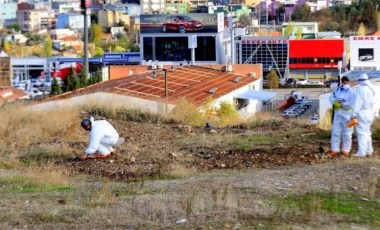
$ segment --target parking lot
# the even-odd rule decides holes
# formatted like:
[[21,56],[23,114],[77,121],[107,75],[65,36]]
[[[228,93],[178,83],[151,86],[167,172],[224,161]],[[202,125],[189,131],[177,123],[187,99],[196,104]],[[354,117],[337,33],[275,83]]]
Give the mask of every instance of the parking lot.
[[[315,118],[315,114],[318,114],[319,110],[319,97],[320,95],[328,92],[329,88],[291,88],[289,89],[273,89],[269,91],[279,93],[276,97],[272,99],[272,109],[275,111],[279,104],[288,98],[293,92],[298,92],[301,96],[301,100],[303,96],[305,101],[299,101],[299,104],[294,107],[290,107],[294,114],[287,117],[303,117],[307,118],[311,117]],[[306,104],[311,104],[311,105],[306,107]],[[290,113],[290,111],[282,111],[286,112]],[[303,107],[305,108],[302,108],[302,103],[304,104]],[[300,107],[301,104],[301,109]]]

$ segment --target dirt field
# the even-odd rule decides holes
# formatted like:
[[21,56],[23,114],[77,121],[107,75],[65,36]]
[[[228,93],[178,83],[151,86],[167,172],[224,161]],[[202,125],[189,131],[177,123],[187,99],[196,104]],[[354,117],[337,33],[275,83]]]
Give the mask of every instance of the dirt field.
[[[109,119],[126,141],[116,148],[116,154],[112,159],[79,161],[78,156],[86,148],[87,133],[81,131],[79,140],[61,144],[59,136],[53,143],[38,143],[59,146],[65,144],[73,150],[71,156],[39,157],[39,162],[52,163],[51,170],[63,170],[70,178],[70,185],[49,190],[16,190],[9,182],[0,181],[0,192],[3,196],[0,207],[0,229],[227,229],[378,229],[380,225],[380,161],[377,155],[364,159],[338,157],[333,159],[328,156],[329,146],[329,131],[324,131],[314,126],[290,121],[268,121],[249,126],[232,127],[223,129],[187,126],[178,124],[144,123]],[[1,170],[0,175],[5,176],[20,173],[10,170]],[[380,143],[375,135],[374,142],[375,149],[379,149]],[[354,153],[357,139],[354,139]]]
[[[242,127],[219,129],[196,128],[174,124],[162,125],[131,122],[119,122],[110,120],[120,132],[121,137],[125,138],[125,143],[117,147],[116,156],[111,159],[101,160],[91,160],[81,161],[75,157],[58,163],[77,172],[106,177],[113,180],[133,180],[148,176],[152,177],[170,173],[173,165],[186,169],[193,168],[197,171],[207,171],[217,169],[258,169],[263,168],[270,169],[287,166],[300,166],[324,163],[344,159],[344,156],[333,160],[328,156],[329,146],[329,131],[324,131],[312,125],[302,125],[295,128],[293,123],[279,122],[269,123],[270,127],[265,126],[253,128]],[[84,149],[88,143],[83,142],[73,144],[80,149]],[[356,147],[356,140],[354,136],[353,153]],[[374,145],[379,146],[378,142],[375,138]],[[88,137],[83,136],[84,140]]]

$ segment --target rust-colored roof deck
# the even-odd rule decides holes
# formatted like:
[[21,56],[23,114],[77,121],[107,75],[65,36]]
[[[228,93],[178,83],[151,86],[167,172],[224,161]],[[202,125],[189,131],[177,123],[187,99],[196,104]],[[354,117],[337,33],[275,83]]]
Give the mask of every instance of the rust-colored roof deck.
[[29,94],[27,94],[21,90],[18,89],[13,87],[0,87],[0,104],[1,104],[5,101],[14,101],[20,98],[27,96]]
[[[183,67],[175,66],[173,71],[167,67],[166,77],[167,75],[167,87],[168,101],[174,103],[178,98],[183,98],[192,103],[199,105],[205,100],[210,97],[214,98],[218,98],[234,90],[242,87],[257,80],[259,78],[254,78],[247,75],[237,74],[233,72],[228,72],[212,68],[197,66],[187,66]],[[100,83],[72,92],[65,93],[47,100],[54,100],[66,98],[97,92],[104,92],[132,96],[152,100],[161,100],[165,99],[165,75],[162,69],[153,70],[133,76],[120,78]],[[251,72],[255,72],[257,77],[261,77],[261,69],[258,64]],[[216,89],[215,93],[208,92],[213,88]],[[155,71],[155,77],[153,73]]]

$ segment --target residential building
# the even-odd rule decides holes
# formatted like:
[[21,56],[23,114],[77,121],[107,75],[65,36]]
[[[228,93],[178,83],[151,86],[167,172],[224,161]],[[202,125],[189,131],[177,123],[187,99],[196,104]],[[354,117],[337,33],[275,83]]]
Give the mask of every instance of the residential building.
[[38,31],[41,30],[41,17],[43,10],[39,10],[34,9],[28,4],[26,4],[22,3],[18,5],[17,18],[17,24],[21,26],[21,31],[26,32]]
[[319,31],[317,22],[284,22],[282,25],[282,35],[285,36],[286,36],[286,32],[288,25],[291,26],[292,31],[290,37],[297,37],[298,34],[300,34],[302,39],[315,39],[317,36],[317,34]]
[[141,13],[141,6],[137,4],[126,4],[125,6],[127,14],[131,16],[131,17],[134,16],[139,16]]
[[[142,14],[161,14],[165,12],[165,6],[166,0],[141,0],[141,2],[140,2]],[[204,0],[206,1],[208,0]]]
[[[83,30],[84,26],[84,22],[83,18],[84,18],[83,14],[75,13],[63,13],[65,14],[61,14],[57,15],[57,29],[61,29],[70,28],[76,30]],[[87,24],[88,28],[90,27],[91,23],[90,15],[87,15]]]
[[130,17],[125,11],[117,10],[101,10],[99,11],[98,12],[98,23],[104,27],[111,27],[116,26],[123,21],[124,25],[130,26]]
[[0,21],[4,23],[5,24],[7,24],[6,21],[15,21],[17,16],[17,3],[2,3],[0,9]]
[[63,38],[67,36],[71,36],[75,35],[75,31],[71,29],[54,29],[50,31],[51,38],[54,40],[58,40]]
[[117,37],[119,35],[124,35],[126,34],[125,29],[124,27],[111,27],[110,30],[112,37],[113,38]]
[[166,0],[165,6],[165,10],[164,13],[167,14],[185,14],[190,12],[190,8],[189,7],[188,2],[184,1],[172,0]]
[[329,3],[328,0],[309,0],[305,3],[310,7],[312,13],[313,12],[320,10],[324,8],[328,8],[329,7]]
[[208,0],[187,0],[189,1],[190,9],[190,13],[197,13],[197,10],[198,6],[208,6],[209,4],[208,5]]
[[57,14],[69,13],[76,12],[80,12],[80,1],[74,1],[58,2],[54,1],[52,4],[52,8],[56,13]]

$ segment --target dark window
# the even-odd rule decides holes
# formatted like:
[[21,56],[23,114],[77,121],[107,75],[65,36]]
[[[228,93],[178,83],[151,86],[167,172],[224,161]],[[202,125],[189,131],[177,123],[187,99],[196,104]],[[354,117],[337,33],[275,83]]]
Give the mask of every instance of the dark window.
[[215,38],[213,37],[197,37],[197,47],[195,50],[195,60],[198,61],[216,61],[216,55],[215,42]]
[[159,61],[183,61],[185,60],[190,61],[191,59],[191,51],[188,47],[188,38],[186,37],[157,37],[156,40],[156,59]]
[[151,37],[144,37],[143,40],[143,50],[144,54],[143,59],[146,61],[153,60],[153,38]]

